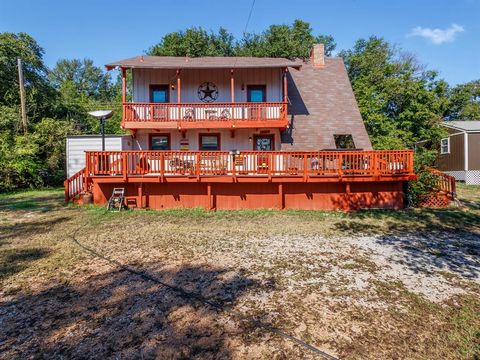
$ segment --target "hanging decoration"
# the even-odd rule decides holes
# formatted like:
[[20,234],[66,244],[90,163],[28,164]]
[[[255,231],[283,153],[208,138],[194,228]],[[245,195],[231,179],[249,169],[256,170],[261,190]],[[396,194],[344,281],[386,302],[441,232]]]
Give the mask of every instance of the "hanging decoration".
[[199,99],[203,102],[208,103],[212,102],[216,100],[218,96],[218,89],[216,85],[214,83],[210,82],[203,82],[199,87],[197,92]]

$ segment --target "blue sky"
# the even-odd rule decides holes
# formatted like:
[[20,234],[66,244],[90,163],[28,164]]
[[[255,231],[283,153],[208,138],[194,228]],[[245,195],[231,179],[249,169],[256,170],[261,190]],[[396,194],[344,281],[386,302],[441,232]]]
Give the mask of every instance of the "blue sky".
[[[26,32],[32,35],[45,50],[45,63],[52,68],[59,58],[91,58],[99,65],[140,54],[159,41],[163,34],[192,26],[201,26],[209,30],[215,30],[222,25],[239,37],[243,32],[252,0],[155,1],[95,0],[67,1],[41,0],[0,0],[0,31]],[[401,1],[359,0],[338,1],[326,0],[298,0],[278,1],[256,0],[252,16],[247,31],[260,32],[270,24],[291,23],[296,17],[311,23],[315,33],[330,34],[336,38],[339,50],[351,47],[356,39],[373,35],[381,36],[406,51],[416,54],[419,60],[430,68],[435,70],[452,85],[480,78],[480,0],[405,0]]]

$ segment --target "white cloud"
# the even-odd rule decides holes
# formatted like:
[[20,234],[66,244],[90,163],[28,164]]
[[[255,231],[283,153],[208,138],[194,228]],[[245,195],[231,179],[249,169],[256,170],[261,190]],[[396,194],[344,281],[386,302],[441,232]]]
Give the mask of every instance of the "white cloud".
[[452,24],[451,26],[445,29],[441,29],[437,28],[433,29],[429,28],[424,28],[419,26],[414,28],[408,36],[417,36],[425,38],[429,40],[435,44],[441,44],[447,42],[452,42],[455,38],[457,34],[465,31],[464,27],[456,24]]

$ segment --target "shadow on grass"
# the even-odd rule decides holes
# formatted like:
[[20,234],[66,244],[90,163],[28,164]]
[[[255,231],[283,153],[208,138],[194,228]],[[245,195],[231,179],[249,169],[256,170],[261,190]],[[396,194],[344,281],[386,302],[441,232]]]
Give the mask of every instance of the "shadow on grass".
[[18,196],[6,196],[0,199],[0,210],[9,211],[37,211],[44,212],[51,211],[57,209],[63,205],[61,197],[54,193],[54,194],[42,196],[30,196],[26,195]]
[[24,222],[6,225],[0,225],[0,245],[6,240],[11,237],[29,236],[29,235],[46,233],[51,231],[52,226],[62,223],[71,219],[70,217],[58,217],[49,220],[31,221],[26,221]]
[[59,285],[33,295],[20,295],[11,302],[0,303],[0,316],[3,322],[0,334],[0,351],[8,358],[42,357],[69,358],[140,358],[144,359],[165,358],[230,358],[231,346],[226,334],[242,332],[218,318],[222,310],[233,304],[247,289],[258,285],[253,281],[231,270],[187,266],[174,270],[158,270],[152,265],[144,273],[183,290],[179,292],[122,269],[91,277],[81,285]]
[[0,251],[0,281],[23,270],[27,268],[30,262],[37,260],[44,257],[48,256],[50,252],[48,250],[40,248],[33,248],[29,249],[12,249],[4,250]]

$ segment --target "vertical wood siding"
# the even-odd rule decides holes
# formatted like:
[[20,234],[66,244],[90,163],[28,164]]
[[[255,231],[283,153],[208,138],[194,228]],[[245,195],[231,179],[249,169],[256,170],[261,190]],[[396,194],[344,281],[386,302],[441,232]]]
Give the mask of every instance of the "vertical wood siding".
[[439,170],[446,171],[459,171],[464,170],[464,134],[454,130],[449,129],[450,144],[450,154],[439,154],[437,160],[437,166]]
[[[219,93],[216,102],[231,102],[230,77],[230,69],[183,69],[181,75],[181,99],[182,103],[193,103],[200,102],[197,93],[199,85],[206,81],[213,82],[217,86]],[[267,89],[267,102],[275,102],[282,101],[282,74],[280,69],[272,68],[267,68],[263,69],[237,69],[234,71],[235,87],[235,102],[246,102],[247,98],[247,85],[266,85]],[[155,84],[174,84],[175,90],[170,90],[170,102],[177,103],[176,73],[175,70],[151,69],[133,69],[133,102],[150,102],[149,90],[149,86]],[[244,90],[240,89],[244,83]]]
[[468,154],[469,166],[469,170],[480,170],[480,133],[472,133],[467,136],[469,136],[468,141],[469,147],[468,151],[469,155]]
[[[237,129],[235,132],[235,136],[232,138],[230,130],[225,129],[217,130],[213,129],[209,131],[203,129],[187,130],[186,137],[189,141],[189,150],[194,151],[199,150],[199,134],[202,133],[220,134],[220,140],[221,150],[228,151],[233,149],[240,150],[245,150],[249,151],[253,150],[253,136],[261,133],[255,129]],[[139,130],[136,135],[133,145],[133,150],[149,150],[149,134],[157,134],[160,132],[151,132],[143,130]],[[162,134],[170,133],[171,150],[180,150],[181,133],[178,131],[161,131]],[[274,134],[275,151],[281,150],[280,137],[280,133],[278,129],[270,129],[268,134]],[[252,141],[248,140],[251,136]]]

